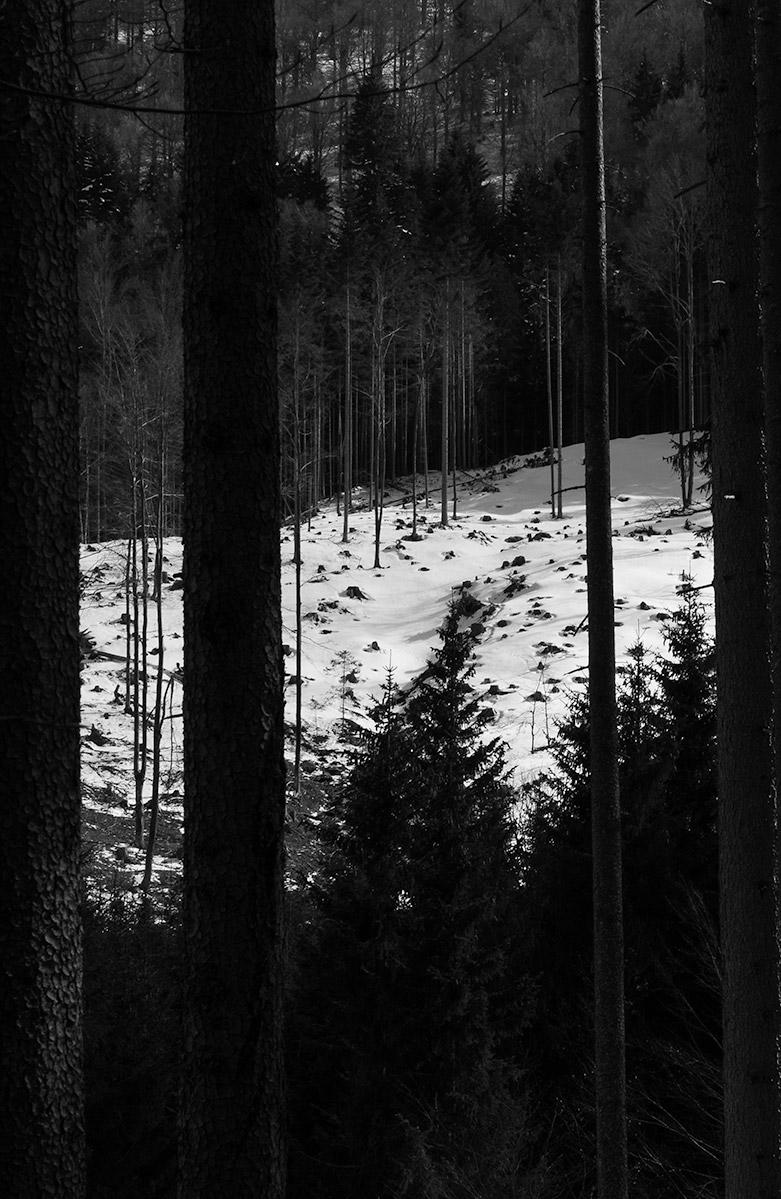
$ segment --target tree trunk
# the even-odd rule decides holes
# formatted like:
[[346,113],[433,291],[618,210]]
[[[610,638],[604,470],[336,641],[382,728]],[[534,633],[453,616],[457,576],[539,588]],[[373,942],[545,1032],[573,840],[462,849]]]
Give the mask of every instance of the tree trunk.
[[430,505],[428,453],[428,424],[429,402],[429,387],[427,378],[424,374],[422,390],[421,427],[422,458],[424,493],[424,504],[427,509]]
[[555,472],[554,401],[553,396],[551,331],[550,322],[550,298],[549,269],[546,265],[545,276],[545,292],[544,301],[545,315],[544,320],[546,363],[546,384],[548,419],[548,437],[550,449],[550,493],[551,517],[556,518],[556,491]]
[[81,936],[79,914],[79,569],[77,316],[72,108],[43,94],[69,91],[68,24],[63,7],[52,0],[8,0],[0,19],[0,77],[6,85],[28,90],[4,91],[0,113],[0,275],[4,299],[0,336],[2,434],[0,438],[0,541],[4,579],[0,594],[0,760],[2,764],[2,803],[0,807],[0,942],[4,980],[0,989],[0,1194],[18,1199],[85,1194],[81,1010]]
[[605,195],[599,0],[579,0],[579,89],[582,172],[583,221],[584,392],[588,576],[589,672],[593,854],[595,1033],[598,1192],[600,1199],[626,1199],[628,1184],[627,1170],[621,840],[616,702],[608,393]]
[[756,43],[758,122],[759,207],[761,282],[761,326],[762,330],[766,464],[768,504],[773,689],[774,771],[777,804],[781,787],[781,241],[777,233],[781,225],[781,30],[781,0],[767,0],[758,14]]
[[124,587],[125,607],[124,617],[125,631],[125,678],[124,711],[126,715],[131,715],[133,711],[131,700],[131,690],[133,678],[133,661],[134,647],[136,643],[134,630],[131,599],[132,595],[132,560],[134,539],[129,536],[125,559]]
[[[143,848],[144,840],[143,817],[143,793],[147,770],[148,746],[148,540],[146,516],[146,494],[143,473],[144,465],[143,454],[136,451],[132,484],[132,590],[133,612],[133,710],[134,732],[133,763],[134,785],[134,843],[137,848]],[[142,559],[140,581],[138,567],[139,533]]]
[[695,459],[694,454],[695,422],[695,356],[696,350],[694,312],[694,271],[693,266],[694,250],[691,238],[687,238],[686,259],[687,292],[686,341],[687,375],[687,434],[686,457],[686,494],[685,507],[691,507],[693,500]]
[[302,450],[300,366],[300,307],[296,305],[293,363],[293,524],[295,580],[295,698],[293,785],[297,795],[300,789],[302,737],[302,601],[301,597],[302,571],[301,529],[302,519],[301,491],[302,485]]
[[442,358],[442,404],[441,447],[441,524],[446,527],[448,523],[448,472],[450,417],[449,395],[450,387],[450,372],[449,280],[446,279],[443,317]]
[[709,271],[711,298],[713,516],[714,524],[714,588],[716,611],[717,719],[720,867],[724,1013],[725,1199],[771,1199],[779,1191],[778,960],[775,808],[770,747],[771,693],[766,561],[767,545],[766,504],[762,439],[762,387],[759,333],[756,153],[752,23],[749,5],[739,0],[706,9],[706,50]]
[[386,384],[385,355],[387,351],[384,341],[385,319],[385,280],[378,271],[375,276],[375,306],[373,330],[374,346],[373,360],[372,409],[374,420],[373,436],[374,440],[374,520],[375,528],[373,569],[381,569],[380,544],[384,505],[384,494],[387,450],[385,434],[386,418]]
[[687,422],[686,416],[685,353],[684,320],[681,314],[683,307],[680,286],[680,270],[676,245],[671,285],[674,297],[676,348],[678,416],[678,465],[681,493],[681,505],[684,510],[689,506],[687,500],[685,431]]
[[158,487],[155,536],[155,558],[153,591],[157,624],[156,663],[157,669],[153,725],[152,774],[150,805],[150,816],[145,853],[145,867],[140,889],[147,894],[151,886],[154,854],[159,814],[162,738],[165,714],[164,664],[165,652],[162,593],[162,582],[164,549],[163,536],[164,508],[164,461],[163,454],[164,436],[161,430],[159,446],[158,473]]
[[561,256],[559,255],[557,261],[556,337],[557,369],[557,436],[556,445],[557,467],[557,519],[563,519],[563,357],[562,334],[562,297]]
[[185,790],[184,916],[186,953],[179,1195],[253,1195],[281,1199],[285,1189],[282,1040],[284,743],[280,595],[279,417],[276,387],[274,13],[272,1],[194,0],[187,5],[185,33],[184,322],[185,398]]
[[296,673],[295,692],[295,719],[293,785],[297,795],[300,789],[302,737],[302,631],[302,603],[301,588],[302,584],[301,511],[301,483],[298,421],[296,421],[294,465],[294,509],[293,518],[294,540],[295,590],[295,669]]
[[351,314],[351,296],[349,278],[346,289],[345,308],[346,331],[345,336],[346,368],[345,373],[345,414],[343,464],[344,505],[342,543],[349,542],[349,519],[351,511],[353,435],[352,366]]

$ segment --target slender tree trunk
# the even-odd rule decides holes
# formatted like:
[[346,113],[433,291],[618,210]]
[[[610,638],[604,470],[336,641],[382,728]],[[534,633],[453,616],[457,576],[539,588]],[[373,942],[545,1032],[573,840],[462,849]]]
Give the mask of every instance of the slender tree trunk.
[[556,442],[557,460],[557,519],[563,519],[563,358],[562,335],[562,294],[561,257],[559,254],[557,262],[556,338],[557,368],[557,438]]
[[687,385],[687,435],[686,458],[686,507],[691,507],[693,499],[694,481],[695,396],[695,350],[694,294],[693,248],[690,243],[687,247],[686,264],[688,305],[686,327]]
[[481,465],[479,450],[479,417],[476,404],[475,389],[474,358],[474,339],[470,333],[468,341],[469,401],[472,465],[476,467]]
[[[134,783],[134,843],[137,848],[143,848],[144,840],[143,815],[143,792],[146,776],[148,752],[148,661],[148,540],[146,524],[146,496],[143,475],[143,456],[139,454],[142,462],[134,467],[138,473],[134,476],[132,514],[133,523],[132,548],[133,650],[133,711],[134,733],[133,765]],[[141,550],[141,575],[138,569],[139,533]]]
[[[781,240],[778,232],[781,227],[781,0],[766,0],[757,10],[756,48],[757,78],[760,252],[761,274],[761,317],[765,419],[766,466],[768,505],[773,694],[774,768],[776,804],[781,803]],[[778,872],[781,848],[778,844],[776,868]]]
[[414,408],[412,448],[412,538],[417,539],[417,475],[419,440],[419,432],[423,390],[424,386],[422,374],[418,386]]
[[279,417],[276,384],[275,11],[271,0],[189,0],[185,16],[184,325],[185,401],[185,681],[184,698],[186,819],[184,864],[185,980],[179,1196],[252,1196],[281,1199],[285,1190],[282,1035],[284,754],[280,586]]
[[462,468],[469,466],[469,424],[467,404],[467,365],[465,319],[465,305],[464,282],[462,278],[460,292],[460,400],[460,425],[461,441],[460,452]]
[[678,427],[678,465],[681,493],[682,509],[687,508],[686,464],[686,451],[684,431],[686,427],[685,358],[684,322],[681,313],[682,304],[680,290],[680,274],[676,246],[672,283],[674,299],[676,340],[677,368]]
[[145,869],[140,888],[146,893],[151,886],[154,854],[159,814],[162,738],[165,717],[164,662],[165,656],[162,593],[163,531],[164,513],[163,490],[164,469],[162,452],[164,440],[161,435],[158,469],[158,483],[157,514],[155,530],[155,558],[153,591],[155,603],[157,631],[157,670],[153,730],[152,759],[152,775],[150,805],[150,818],[145,851]]
[[73,113],[70,105],[44,97],[69,91],[69,11],[53,0],[7,0],[0,17],[0,77],[6,86],[0,102],[0,260],[4,314],[0,326],[0,428],[0,547],[4,571],[0,596],[0,760],[2,764],[2,802],[0,806],[0,951],[3,973],[0,1000],[0,1194],[17,1199],[62,1196],[79,1199],[85,1188],[81,1013],[81,935],[79,913],[79,558],[76,243]]
[[416,539],[418,534],[417,489],[417,472],[421,447],[423,455],[424,486],[427,501],[427,465],[425,461],[425,456],[427,451],[425,433],[426,399],[426,358],[424,350],[422,319],[418,332],[418,368],[419,374],[415,405],[415,412],[413,442],[413,521],[412,534]]
[[347,543],[349,539],[349,518],[351,510],[353,438],[352,363],[351,314],[351,298],[350,285],[348,280],[345,303],[346,323],[345,345],[346,357],[345,383],[344,463],[343,468],[344,490],[344,505],[342,543]]
[[404,474],[409,473],[411,461],[410,452],[411,423],[410,418],[410,392],[411,388],[409,372],[403,370],[402,377],[402,382],[404,399],[401,420],[402,424],[401,439],[401,461],[400,472]]
[[80,438],[80,468],[84,479],[83,490],[83,497],[80,501],[81,510],[80,515],[80,535],[83,542],[90,541],[91,523],[90,519],[91,513],[92,479],[91,444],[89,429],[85,427],[84,415],[82,411]]
[[[452,516],[453,520],[457,520],[457,473],[455,451],[452,457]],[[455,446],[456,441],[455,430],[452,441]],[[455,412],[454,419],[455,421]]]
[[380,548],[381,532],[384,506],[384,498],[386,459],[387,454],[385,433],[386,415],[386,401],[385,397],[386,383],[384,334],[385,322],[385,304],[384,281],[378,273],[376,277],[376,301],[374,331],[373,411],[375,415],[374,440],[374,508],[375,528],[373,569],[381,569]]
[[589,647],[589,689],[593,846],[595,1033],[598,1192],[600,1199],[626,1199],[628,1188],[626,1116],[621,839],[616,702],[608,391],[605,196],[602,102],[600,14],[599,0],[579,0],[579,94],[582,168],[583,223],[584,390],[585,424]]
[[133,657],[135,641],[135,635],[133,630],[132,587],[132,569],[134,538],[129,536],[126,553],[124,586],[125,590],[125,610],[124,614],[125,628],[125,689],[124,710],[125,714],[132,714],[131,690],[133,677]]
[[776,799],[773,786],[769,730],[771,719],[766,502],[762,432],[763,417],[758,292],[756,113],[754,100],[752,11],[746,0],[729,0],[706,9],[707,201],[713,402],[712,435],[714,550],[714,588],[716,611],[717,719],[721,914],[724,1012],[725,1199],[771,1199],[779,1194],[780,1094],[777,1056],[779,1023],[778,900],[776,850]]
[[503,59],[500,66],[499,84],[500,90],[500,151],[501,173],[501,212],[504,217],[506,210],[507,180],[507,98],[505,76],[505,65]]
[[296,307],[293,364],[293,515],[295,586],[295,718],[293,784],[297,794],[300,788],[302,733],[302,603],[301,597],[302,567],[301,532],[302,516],[301,492],[302,484],[302,438],[300,368],[300,308]]
[[450,418],[449,393],[450,389],[450,341],[449,318],[449,281],[446,280],[443,320],[442,359],[442,415],[441,438],[441,522],[444,527],[448,524],[448,469]]
[[430,507],[428,451],[428,423],[429,401],[429,385],[426,377],[424,375],[422,398],[421,423],[421,432],[424,486],[424,503],[426,508]]
[[323,455],[322,451],[323,435],[323,409],[318,376],[310,366],[309,374],[313,379],[314,422],[313,445],[310,463],[309,477],[311,481],[310,488],[311,492],[308,517],[311,524],[312,515],[316,514],[323,494],[322,475],[322,465]]
[[[302,745],[302,603],[301,595],[302,571],[301,532],[301,496],[300,455],[297,448],[294,457],[295,478],[294,483],[294,554],[295,576],[295,668],[296,672],[295,693],[295,728],[293,780],[296,794],[300,788],[301,751]],[[296,430],[296,447],[298,446],[298,430]]]
[[550,453],[550,493],[551,517],[555,519],[556,513],[555,501],[556,497],[555,483],[554,422],[554,406],[552,376],[552,362],[550,316],[550,299],[549,270],[546,266],[545,275],[545,294],[544,298],[545,314],[544,320],[546,361],[546,385],[548,416],[548,426]]
[[391,405],[391,442],[388,456],[392,482],[397,478],[398,450],[397,442],[398,436],[398,416],[397,407],[398,403],[397,386],[397,367],[396,346],[394,341],[392,366]]

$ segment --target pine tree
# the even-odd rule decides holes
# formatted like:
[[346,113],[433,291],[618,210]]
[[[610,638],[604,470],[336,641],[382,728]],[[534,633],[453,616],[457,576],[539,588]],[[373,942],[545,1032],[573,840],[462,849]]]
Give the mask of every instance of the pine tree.
[[310,880],[303,901],[306,913],[294,953],[288,1036],[290,1060],[292,1137],[289,1186],[291,1197],[379,1194],[394,1154],[393,1127],[399,1071],[397,1030],[400,976],[403,969],[402,918],[409,868],[406,731],[396,709],[396,691],[389,673],[382,697],[370,713],[370,723],[343,783],[317,820],[320,855],[316,877]]
[[350,114],[344,143],[343,160],[348,172],[348,180],[344,200],[346,210],[352,214],[365,234],[370,238],[389,233],[406,211],[409,201],[409,178],[390,95],[383,82],[380,68],[374,67],[365,75],[358,88]]
[[489,1065],[491,989],[501,975],[505,948],[493,930],[509,919],[509,903],[517,886],[517,863],[512,805],[513,796],[507,784],[503,745],[485,737],[493,716],[473,691],[474,658],[472,634],[459,628],[459,608],[452,606],[441,630],[442,645],[407,702],[406,714],[414,733],[416,784],[422,801],[414,819],[415,872],[411,880],[410,901],[413,941],[419,948],[415,968],[421,972],[421,985],[432,992],[426,1020],[417,1027],[435,1102],[462,1099],[469,1088],[474,1089]]
[[[712,644],[706,633],[706,614],[696,593],[687,588],[681,606],[665,625],[666,653],[654,658],[638,644],[621,674],[618,703],[625,912],[629,1106],[635,1132],[631,1148],[634,1195],[656,1195],[671,1175],[688,1181],[689,1193],[697,1193],[706,1178],[710,1186],[718,1173],[720,1004],[715,954],[718,903],[717,880],[715,754],[715,687]],[[591,981],[588,711],[587,697],[577,694],[555,740],[554,770],[529,791],[535,802],[526,833],[524,907],[526,920],[536,932],[529,965],[539,980],[539,1002],[531,1037],[532,1082],[541,1113],[551,1113],[556,1131],[548,1147],[558,1150],[557,1181],[562,1195],[582,1193],[583,1142],[593,1136],[590,1099],[585,1081],[592,1066],[587,1016]],[[544,1114],[540,1126],[550,1135]]]
[[688,868],[694,872],[698,861],[701,869],[712,872],[708,884],[712,886],[713,855],[716,851],[716,827],[717,817],[715,767],[716,725],[715,659],[713,639],[706,633],[707,617],[706,609],[686,577],[680,589],[682,604],[664,628],[665,653],[659,663],[659,684],[663,705],[664,728],[673,765],[667,784],[668,794],[686,798],[680,807],[672,800],[668,806],[668,820],[673,821],[688,844],[693,856]]
[[[294,1084],[294,1110],[301,1121],[306,1104],[326,1112],[293,1152],[294,1193],[328,1195],[511,1194],[517,1157],[513,1147],[521,1123],[512,1111],[514,1072],[508,1062],[508,1041],[523,1021],[527,995],[510,959],[517,953],[512,931],[519,887],[515,832],[501,746],[483,739],[490,716],[480,705],[470,682],[474,667],[471,635],[460,631],[455,608],[445,621],[440,649],[408,695],[397,695],[390,679],[354,765],[321,821],[322,864],[311,893],[313,910],[299,957],[292,1029],[308,1065],[306,1084]],[[336,1169],[319,1171],[317,1182],[304,1169],[307,1153],[329,1161]]]
[[630,96],[628,107],[629,118],[635,129],[635,134],[638,140],[644,140],[643,125],[656,109],[662,97],[663,87],[662,78],[650,62],[645,49],[629,86]]

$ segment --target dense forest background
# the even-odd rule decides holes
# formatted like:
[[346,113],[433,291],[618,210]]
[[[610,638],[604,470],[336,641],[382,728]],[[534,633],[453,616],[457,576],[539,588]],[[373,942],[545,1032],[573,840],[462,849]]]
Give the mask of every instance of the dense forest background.
[[[312,508],[322,496],[418,470],[466,468],[551,444],[582,441],[582,355],[576,91],[575,9],[545,1],[521,9],[504,2],[284,3],[277,4],[280,380],[283,420],[285,504]],[[179,532],[181,515],[180,165],[182,153],[180,11],[142,1],[87,0],[78,11],[79,75],[99,105],[80,106],[78,140],[82,370],[81,467],[82,536],[88,541],[124,535],[145,515],[165,532]],[[605,127],[608,199],[611,435],[701,427],[708,419],[707,292],[704,283],[704,153],[701,14],[693,0],[659,1],[638,19],[618,2],[604,5]]]

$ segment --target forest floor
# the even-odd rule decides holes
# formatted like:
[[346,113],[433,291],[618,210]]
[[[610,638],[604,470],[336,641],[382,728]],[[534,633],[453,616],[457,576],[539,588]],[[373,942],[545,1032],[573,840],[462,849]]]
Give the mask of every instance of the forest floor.
[[[491,735],[504,739],[518,783],[549,764],[548,748],[572,693],[585,684],[587,671],[586,564],[583,445],[565,448],[563,460],[564,514],[560,521],[550,518],[550,469],[536,458],[514,458],[486,470],[458,473],[456,518],[450,490],[448,525],[442,526],[438,475],[429,475],[429,507],[418,476],[418,538],[413,540],[411,479],[387,490],[380,543],[381,569],[373,569],[375,520],[364,493],[355,491],[348,543],[342,542],[343,520],[334,503],[325,503],[302,529],[302,775],[309,795],[338,776],[355,731],[392,670],[395,683],[404,688],[425,666],[450,599],[466,593],[477,658],[474,684],[496,715]],[[113,542],[82,547],[82,627],[93,647],[82,670],[82,763],[83,831],[88,877],[101,888],[138,886],[145,855],[133,846],[136,773],[140,775],[132,697],[126,696],[126,544]],[[682,511],[678,482],[665,458],[671,454],[670,435],[660,434],[612,442],[612,477],[617,660],[620,664],[639,639],[651,653],[662,651],[664,620],[679,604],[677,590],[688,576],[712,614],[710,512],[702,492],[696,490],[693,508]],[[183,648],[180,539],[165,542],[163,597],[165,717],[161,757],[160,818],[153,871],[157,883],[167,887],[180,871],[183,810],[181,697]],[[295,710],[295,578],[292,529],[282,530],[283,606],[289,763]],[[146,665],[150,712],[154,705],[159,655],[149,652]],[[144,804],[149,804],[152,770],[149,762],[139,786]],[[154,606],[149,607],[149,647],[158,643]],[[298,804],[290,802],[294,840]]]

